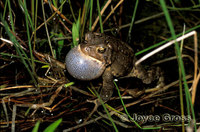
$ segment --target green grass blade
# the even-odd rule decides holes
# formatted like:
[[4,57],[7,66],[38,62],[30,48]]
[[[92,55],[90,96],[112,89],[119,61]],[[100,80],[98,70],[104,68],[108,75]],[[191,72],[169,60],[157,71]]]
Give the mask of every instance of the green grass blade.
[[92,88],[94,92],[98,98],[104,109],[108,117],[114,128],[116,132],[118,132],[118,130],[111,116],[104,103],[97,91],[92,87]]
[[[38,0],[35,0],[36,6],[35,5],[36,8],[35,13],[34,17],[35,15],[35,17],[34,21],[35,19],[34,24],[34,30],[35,28],[34,33],[34,38],[33,47],[33,51],[35,51],[36,35],[38,33],[36,32],[37,26],[37,22],[38,8]],[[34,0],[33,0],[33,1],[34,1]]]
[[78,45],[80,36],[79,37],[80,29],[80,17],[79,17],[76,23],[73,23],[72,28],[72,34],[73,44],[71,45],[71,49],[72,48]]
[[[8,22],[5,22],[1,17],[1,20],[4,25],[6,31],[10,39],[13,43],[17,52],[19,55],[22,62],[26,68],[32,79],[35,85],[36,86],[37,86],[37,82],[34,76],[35,75],[31,73],[34,72],[30,70],[29,66],[31,66],[31,64],[28,57],[25,52],[21,47],[21,46],[18,42],[15,37],[10,31],[10,29],[7,23]],[[26,59],[24,59],[25,57]],[[26,63],[28,62],[28,64]],[[27,62],[26,61],[27,59]]]
[[19,4],[21,5],[21,8],[22,6],[25,14],[25,17],[28,17],[25,19],[29,19],[26,21],[28,22],[28,26],[30,26],[31,30],[34,31],[34,28],[33,23],[29,14],[28,11],[26,4],[26,0],[24,0],[22,3],[22,0],[19,0]]
[[[32,22],[34,26],[34,22],[35,10],[35,0],[31,0],[31,15],[32,13],[31,17],[32,15]],[[37,8],[36,9],[37,11]]]
[[[191,108],[193,120],[195,130],[196,132],[196,123],[194,111],[193,106],[192,104],[190,95],[189,90],[185,76],[186,76],[185,73],[185,71],[183,61],[181,55],[180,49],[178,44],[179,43],[175,42],[175,47],[178,58],[178,63],[181,69],[181,71],[183,79],[186,96],[187,108],[188,115],[190,115],[190,108]],[[170,31],[174,40],[176,39],[175,31],[173,25],[168,11],[164,0],[160,0],[160,3],[166,18],[168,25],[170,29]]]
[[38,132],[40,123],[40,121],[37,121],[32,131],[33,132]]
[[[32,48],[30,34],[29,25],[30,23],[33,27],[33,22],[29,19],[27,18],[30,18],[29,13],[26,11],[28,11],[26,7],[26,0],[24,0],[24,4],[25,16],[26,27],[26,31],[28,39],[29,53],[30,51],[31,65],[30,66],[34,75],[36,76],[35,69],[34,57],[33,56]],[[32,31],[34,31],[33,29]]]
[[133,26],[135,18],[138,5],[139,1],[140,0],[136,0],[135,7],[134,9],[132,18],[130,27],[128,33],[127,42],[129,43],[131,42],[129,42],[131,37],[131,33]]
[[1,18],[5,19],[6,10],[8,5],[8,1],[10,0],[6,0],[4,9],[3,13],[3,17]]
[[65,87],[66,88],[70,86],[74,85],[74,82],[69,82],[71,83],[68,83],[64,85]]
[[10,1],[9,0],[7,1],[8,3],[8,7],[10,19],[11,27],[12,31],[15,32],[14,23],[13,21],[12,10],[10,3]]
[[[61,50],[63,49],[64,45],[64,40],[59,40],[57,42],[58,46],[57,50],[58,52],[58,56],[60,59],[61,55]],[[56,36],[59,37],[64,37],[62,33],[60,33]]]
[[[0,55],[12,57],[21,59],[20,58],[20,56],[7,53],[1,52],[0,51]],[[46,64],[47,66],[48,63],[37,60],[35,60],[33,61],[41,64]],[[26,61],[27,59],[30,60],[30,58],[27,58],[23,57]]]
[[127,110],[125,105],[121,96],[120,91],[115,81],[113,81],[114,84],[117,90],[118,94],[120,98],[120,100],[122,104],[126,114],[127,114],[130,120],[139,128],[143,130],[150,130],[159,129],[162,127],[149,127],[151,128],[147,127],[144,128],[142,127],[132,118]]
[[53,1],[53,5],[57,8],[58,8],[57,4],[57,0],[51,0]]
[[101,14],[100,7],[99,0],[97,0],[97,7],[99,16],[99,20],[101,32],[101,33],[105,32],[103,30],[103,26]]
[[58,119],[58,120],[54,122],[43,131],[45,132],[54,132],[57,127],[59,126],[62,121],[62,118]]
[[71,4],[71,0],[68,0],[70,8],[74,21],[76,21],[76,18]]

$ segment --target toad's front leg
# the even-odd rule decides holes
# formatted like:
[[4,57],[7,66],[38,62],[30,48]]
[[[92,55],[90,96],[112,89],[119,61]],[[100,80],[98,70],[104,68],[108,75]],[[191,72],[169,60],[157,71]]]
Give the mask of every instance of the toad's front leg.
[[105,102],[109,100],[111,97],[113,93],[114,84],[113,81],[113,77],[112,72],[110,67],[109,67],[107,68],[106,68],[102,76],[103,80],[103,86],[101,90],[100,95],[101,99]]

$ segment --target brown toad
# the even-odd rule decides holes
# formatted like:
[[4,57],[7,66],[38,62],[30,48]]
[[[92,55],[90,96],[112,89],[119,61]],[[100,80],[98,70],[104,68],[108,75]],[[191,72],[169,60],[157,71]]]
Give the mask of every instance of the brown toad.
[[108,36],[104,34],[88,32],[85,36],[85,42],[80,44],[74,48],[70,50],[66,57],[65,64],[66,62],[66,67],[69,73],[75,78],[82,80],[90,80],[95,79],[102,76],[103,82],[103,86],[100,92],[100,96],[103,101],[108,101],[112,95],[114,86],[113,80],[115,76],[117,78],[126,76],[129,77],[136,77],[142,80],[144,84],[149,84],[160,76],[159,68],[153,71],[157,72],[148,71],[144,70],[142,66],[140,65],[135,66],[136,58],[132,49],[130,46],[120,40],[113,37]]

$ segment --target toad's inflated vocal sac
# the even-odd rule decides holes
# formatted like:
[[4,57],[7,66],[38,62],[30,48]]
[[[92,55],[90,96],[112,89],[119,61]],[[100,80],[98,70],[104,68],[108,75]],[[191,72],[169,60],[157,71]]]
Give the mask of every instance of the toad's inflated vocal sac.
[[[135,66],[136,58],[132,49],[130,46],[120,40],[113,37],[108,36],[104,34],[88,32],[85,36],[85,41],[77,46],[70,50],[66,57],[65,64],[66,62],[66,67],[69,73],[75,78],[81,80],[90,80],[98,78],[102,75],[103,82],[103,86],[100,92],[100,96],[103,101],[108,101],[112,95],[114,86],[113,80],[115,76],[117,78],[126,76],[129,77],[136,77],[142,80],[144,84],[148,84],[157,79],[160,80],[159,78],[161,75],[159,68],[152,69],[147,71],[140,65]],[[162,81],[158,81],[159,83],[163,83]]]

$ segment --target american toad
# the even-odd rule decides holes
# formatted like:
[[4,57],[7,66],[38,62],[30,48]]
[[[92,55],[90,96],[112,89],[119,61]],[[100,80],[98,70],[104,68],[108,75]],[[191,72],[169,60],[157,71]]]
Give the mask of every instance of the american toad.
[[70,50],[66,57],[65,64],[66,62],[66,67],[69,73],[75,78],[82,80],[90,80],[95,79],[102,76],[103,82],[103,86],[100,92],[100,96],[103,101],[108,101],[112,95],[114,86],[113,81],[114,77],[118,78],[126,76],[129,77],[136,77],[142,80],[144,84],[148,84],[155,80],[159,78],[160,74],[160,68],[155,68],[148,71],[144,70],[144,68],[140,65],[135,66],[136,58],[134,55],[134,52],[130,46],[120,40],[113,37],[108,36],[104,34],[88,32],[85,36],[85,41],[74,48]]

